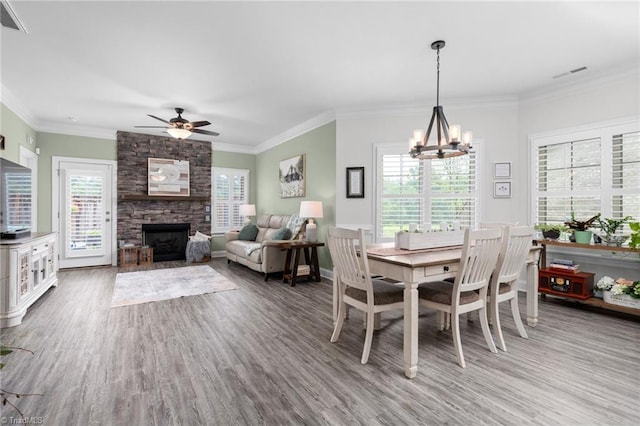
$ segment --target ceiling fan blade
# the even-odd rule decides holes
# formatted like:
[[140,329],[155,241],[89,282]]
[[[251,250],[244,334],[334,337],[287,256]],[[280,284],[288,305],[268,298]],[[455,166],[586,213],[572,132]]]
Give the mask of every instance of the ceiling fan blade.
[[146,114],[149,116],[157,120],[161,121],[165,123],[170,124],[170,122],[166,120],[150,114]]
[[136,128],[166,128],[166,126],[133,126]]
[[212,124],[208,121],[197,121],[195,122],[191,122],[189,123],[191,127],[199,127],[206,126]]
[[201,134],[215,136],[219,136],[219,133],[216,132],[199,129],[191,129],[191,132]]

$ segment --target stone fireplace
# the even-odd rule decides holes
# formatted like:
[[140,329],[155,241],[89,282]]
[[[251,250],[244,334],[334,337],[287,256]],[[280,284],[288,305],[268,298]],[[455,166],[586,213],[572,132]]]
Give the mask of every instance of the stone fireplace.
[[[206,220],[206,216],[211,214],[204,209],[211,205],[211,159],[212,151],[210,142],[193,140],[179,140],[173,138],[119,131],[117,135],[118,181],[118,234],[117,239],[140,246],[144,244],[152,246],[143,240],[143,226],[160,224],[167,225],[189,225],[188,235],[197,231],[210,234],[211,222]],[[171,159],[189,161],[190,177],[190,196],[148,196],[148,158]],[[161,261],[157,257],[154,248],[154,261]]]
[[153,248],[153,261],[156,262],[174,260],[182,260],[186,259],[186,248],[190,231],[190,223],[175,223],[173,224],[142,224],[142,244]]

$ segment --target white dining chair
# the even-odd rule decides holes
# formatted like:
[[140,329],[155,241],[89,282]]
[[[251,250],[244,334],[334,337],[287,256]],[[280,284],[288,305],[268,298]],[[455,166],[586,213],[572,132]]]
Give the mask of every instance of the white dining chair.
[[437,310],[438,330],[443,330],[447,313],[451,318],[451,329],[454,347],[459,365],[464,368],[466,367],[460,339],[460,315],[474,311],[479,312],[482,331],[489,350],[494,353],[497,351],[489,329],[486,309],[487,291],[491,274],[496,266],[502,242],[502,228],[496,228],[472,231],[466,228],[465,233],[460,265],[453,283],[442,281],[438,281],[420,284],[418,288],[420,305]]
[[375,316],[382,312],[392,310],[403,310],[403,286],[392,284],[386,281],[372,278],[370,272],[366,250],[364,231],[330,227],[327,240],[330,253],[334,266],[334,273],[338,275],[335,282],[338,287],[338,310],[331,342],[337,341],[344,323],[347,305],[365,312],[366,320],[365,341],[361,361],[365,365],[368,361],[375,325]]
[[506,345],[504,341],[499,314],[499,304],[509,301],[514,322],[521,337],[528,338],[527,334],[521,319],[518,306],[518,290],[517,281],[526,263],[527,257],[532,245],[534,230],[532,226],[518,226],[514,227],[506,227],[503,232],[503,241],[495,271],[492,275],[488,293],[488,300],[493,328],[497,338],[497,346],[506,351]]

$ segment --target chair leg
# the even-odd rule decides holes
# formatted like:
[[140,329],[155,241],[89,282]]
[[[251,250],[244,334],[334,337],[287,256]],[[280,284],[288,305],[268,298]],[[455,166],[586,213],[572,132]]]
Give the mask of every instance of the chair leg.
[[436,313],[437,330],[439,331],[443,331],[444,330],[445,322],[445,315],[446,315],[444,311],[439,311],[439,309]]
[[[497,350],[489,329],[487,314],[486,307],[486,303],[479,311],[481,326],[485,340],[489,348],[492,353],[497,353]],[[499,329],[499,321],[497,317],[495,319]]]
[[[374,314],[374,323],[373,321],[374,330],[381,330],[381,312],[379,312]],[[367,315],[365,315],[363,319],[363,329],[367,330],[368,324],[367,325],[368,322]]]
[[341,302],[339,305],[337,318],[335,324],[333,333],[330,341],[332,342],[336,342],[337,341],[341,331],[341,329],[344,323],[346,304]]
[[510,300],[512,314],[517,328],[522,338],[528,338],[526,331],[522,322],[519,311],[517,293],[516,297]]
[[502,350],[506,352],[507,351],[501,327],[500,319],[499,314],[499,304],[497,300],[492,298],[490,305],[490,315],[493,319],[493,329],[496,335],[497,346]]
[[456,355],[458,363],[462,368],[466,368],[466,364],[464,358],[462,350],[460,335],[460,329],[459,325],[460,321],[460,316],[456,314],[457,315],[453,315],[451,320],[452,324],[452,333],[454,348]]
[[367,364],[371,347],[374,328],[374,320],[375,314],[371,311],[366,313],[367,321],[367,327],[365,336],[365,341],[361,360],[361,364]]

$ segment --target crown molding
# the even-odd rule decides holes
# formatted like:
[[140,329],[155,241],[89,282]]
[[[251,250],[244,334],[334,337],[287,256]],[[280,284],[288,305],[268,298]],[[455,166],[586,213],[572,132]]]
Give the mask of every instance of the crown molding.
[[74,125],[67,125],[58,123],[42,122],[36,130],[39,132],[43,132],[77,136],[103,139],[110,140],[116,140],[116,134],[117,130]]
[[584,76],[574,80],[560,83],[537,90],[524,93],[520,97],[520,102],[524,104],[539,102],[575,94],[578,94],[608,86],[612,83],[629,78],[635,78],[640,81],[640,63],[634,61],[616,67],[614,71],[606,70],[590,76]]
[[219,142],[212,142],[212,148],[214,151],[232,152],[245,154],[249,154],[256,155],[256,148],[252,146],[234,144]]
[[2,83],[0,86],[0,101],[30,127],[37,132],[39,125],[39,121],[27,107]]
[[296,137],[322,126],[336,120],[336,115],[334,109],[320,114],[281,133],[263,142],[256,146],[254,154],[258,154],[281,144]]

